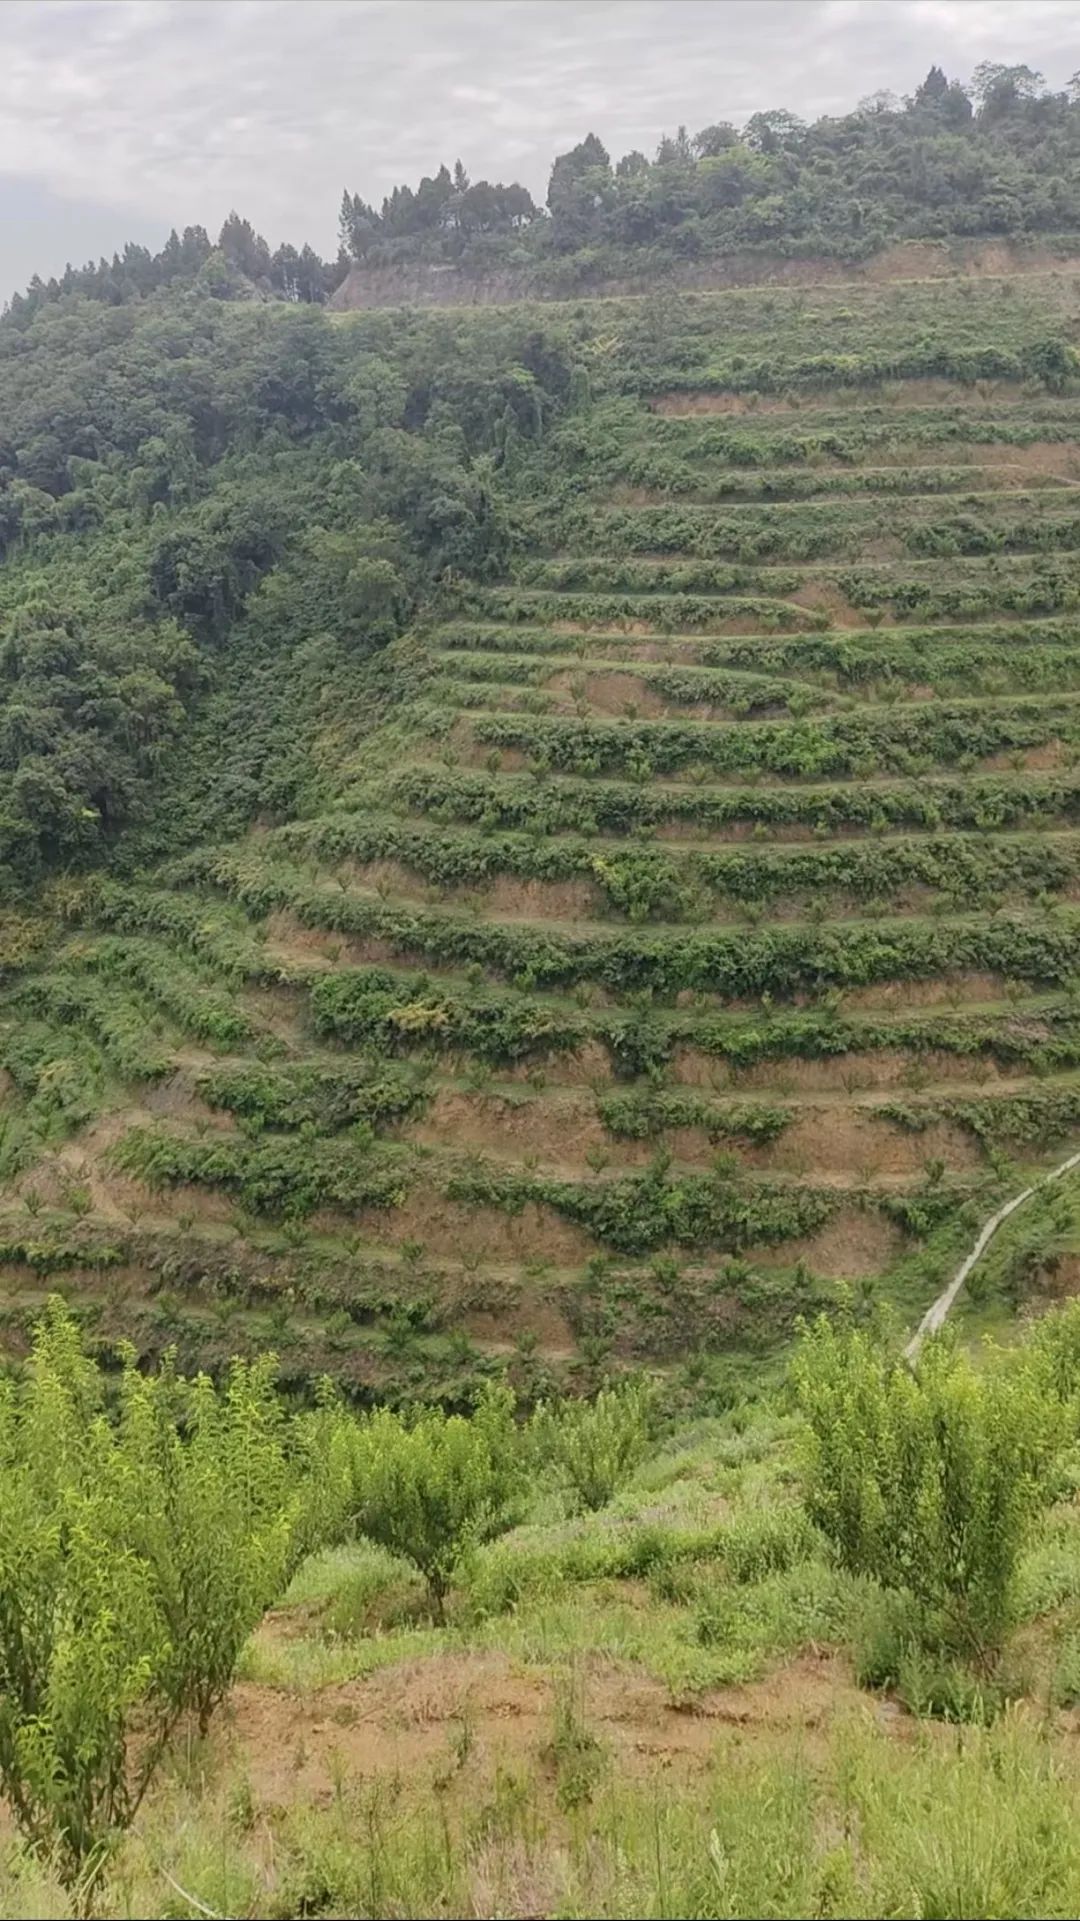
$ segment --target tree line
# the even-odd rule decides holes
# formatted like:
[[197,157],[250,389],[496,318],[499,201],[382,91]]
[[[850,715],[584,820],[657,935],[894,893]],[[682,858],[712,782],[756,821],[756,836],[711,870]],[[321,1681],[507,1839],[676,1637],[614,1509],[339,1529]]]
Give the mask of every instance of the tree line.
[[352,264],[389,265],[418,260],[482,269],[509,266],[571,284],[655,259],[693,260],[739,248],[864,258],[891,241],[911,237],[1067,235],[1080,227],[1080,75],[1056,92],[1029,65],[981,62],[966,87],[935,64],[910,96],[874,93],[850,112],[806,121],[783,107],[754,113],[741,128],[722,118],[691,134],[683,127],[662,138],[652,159],[637,149],[613,160],[595,131],[554,159],[544,206],[518,181],[471,180],[460,158],[411,184],[397,184],[377,207],[346,187],[340,204],[338,253],[324,260],[309,244],[271,247],[249,222],[233,211],[214,242],[201,225],[173,231],[158,254],[132,242],[113,255],[46,279],[37,276],[9,305],[8,322],[22,327],[43,304],[77,293],[117,306],[166,286],[197,286],[225,300],[261,297],[320,305],[337,289]]

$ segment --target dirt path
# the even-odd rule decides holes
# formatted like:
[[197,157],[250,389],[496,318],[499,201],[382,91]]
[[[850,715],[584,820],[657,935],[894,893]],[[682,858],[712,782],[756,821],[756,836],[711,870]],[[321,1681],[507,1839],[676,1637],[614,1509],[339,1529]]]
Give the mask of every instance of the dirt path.
[[905,1359],[915,1360],[925,1339],[943,1325],[962,1287],[998,1229],[1009,1216],[1038,1191],[1080,1165],[1080,1151],[1073,1154],[1040,1180],[1009,1200],[984,1224],[974,1245],[949,1283],[927,1311],[905,1350]]

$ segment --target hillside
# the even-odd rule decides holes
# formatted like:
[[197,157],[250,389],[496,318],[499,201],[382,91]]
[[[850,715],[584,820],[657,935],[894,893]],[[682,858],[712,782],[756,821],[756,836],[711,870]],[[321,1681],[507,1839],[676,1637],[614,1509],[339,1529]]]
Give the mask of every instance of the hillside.
[[[1077,103],[989,93],[969,115],[949,96],[775,135],[746,199],[788,169],[790,220],[811,227],[833,180],[832,247],[789,233],[749,285],[689,291],[641,244],[563,250],[570,280],[632,263],[646,294],[566,300],[531,239],[534,301],[328,312],[323,268],[232,225],[228,259],[195,230],[161,256],[35,291],[0,326],[0,1916],[1043,1916],[1079,1911],[1080,1174],[1044,1187],[1004,1221],[958,1299],[949,1334],[907,1361],[904,1345],[991,1215],[1080,1147],[1080,272],[1059,227]],[[874,244],[840,245],[857,167],[930,149],[986,168],[926,237],[880,174]],[[381,234],[357,273],[486,272],[499,248]],[[719,149],[614,172],[605,221],[683,172],[742,149],[714,128]],[[1016,244],[989,239],[1003,184],[1013,181]],[[735,259],[730,208],[701,272]]]
[[[94,1418],[102,1384],[54,1304],[38,1330],[32,1366],[4,1398],[0,1758],[11,1797],[0,1809],[0,1902],[13,1915],[456,1916],[1070,1916],[1077,1909],[1078,1455],[1080,1322],[1074,1310],[1048,1317],[1021,1346],[968,1359],[935,1345],[911,1374],[872,1333],[820,1324],[800,1345],[791,1393],[650,1439],[640,1389],[615,1390],[523,1420],[489,1397],[469,1422],[429,1414],[412,1426],[383,1411],[361,1422],[332,1404],[284,1419],[267,1370],[234,1370],[227,1391],[124,1368],[113,1421]],[[424,1579],[432,1544],[451,1548],[437,1586]]]
[[297,1384],[327,1371],[359,1394],[464,1396],[479,1377],[506,1368],[527,1393],[645,1360],[675,1369],[688,1395],[720,1394],[781,1347],[795,1318],[855,1290],[917,1319],[995,1202],[1076,1138],[1080,1096],[1076,976],[1078,507],[1076,277],[1069,269],[1008,278],[758,291],[432,316],[241,310],[195,294],[139,309],[48,308],[2,347],[14,465],[5,601],[5,947],[4,1318],[16,1341],[54,1285],[76,1300],[98,1337],[211,1365],[272,1340]]

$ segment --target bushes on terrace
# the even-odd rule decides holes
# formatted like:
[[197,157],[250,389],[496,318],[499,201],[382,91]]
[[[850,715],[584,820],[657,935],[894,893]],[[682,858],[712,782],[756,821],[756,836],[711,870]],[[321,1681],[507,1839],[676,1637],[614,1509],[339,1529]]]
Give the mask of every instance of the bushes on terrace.
[[795,1118],[792,1109],[763,1102],[719,1104],[691,1091],[651,1087],[644,1092],[621,1092],[599,1097],[596,1111],[608,1131],[623,1138],[650,1139],[676,1128],[703,1128],[712,1141],[735,1138],[762,1146],[778,1138]]
[[459,819],[488,828],[552,832],[577,830],[585,834],[634,834],[680,821],[704,828],[732,825],[805,826],[807,832],[838,833],[908,827],[989,829],[1033,823],[1070,823],[1080,818],[1080,774],[993,776],[852,785],[740,788],[665,787],[567,777],[542,781],[529,777],[411,766],[390,777],[373,798],[445,819]]
[[1067,501],[1060,507],[1043,497],[1037,504],[1022,494],[1012,493],[989,502],[981,501],[962,513],[922,504],[902,510],[894,503],[848,501],[842,507],[817,503],[800,508],[756,510],[750,506],[726,517],[714,508],[697,504],[674,507],[620,508],[574,507],[550,521],[537,517],[536,539],[578,554],[693,556],[708,562],[814,561],[833,556],[859,557],[869,543],[886,539],[916,555],[932,556],[1074,550],[1080,543],[1080,520]]
[[359,1121],[375,1125],[400,1121],[421,1111],[431,1096],[424,1077],[408,1070],[396,1070],[362,1061],[320,1066],[314,1064],[276,1065],[255,1062],[219,1066],[199,1076],[199,1091],[210,1104],[236,1113],[251,1125],[292,1130],[315,1127],[324,1132],[336,1132]]
[[[556,932],[508,923],[478,922],[457,914],[386,906],[377,899],[312,885],[289,870],[252,867],[244,861],[210,855],[186,864],[186,870],[229,888],[256,913],[287,905],[305,924],[380,938],[400,953],[451,966],[474,965],[512,977],[518,986],[569,985],[591,981],[621,993],[641,988],[665,995],[692,987],[717,992],[729,999],[758,999],[766,993],[783,997],[825,986],[854,986],[887,979],[919,979],[968,969],[987,970],[1018,979],[1060,983],[1073,977],[1074,918],[1064,914],[1039,926],[1012,920],[868,923],[851,923],[830,929],[789,926],[743,933]],[[444,1022],[437,1013],[428,1023],[437,1032]]]
[[901,1126],[917,1133],[938,1120],[947,1120],[972,1132],[977,1138],[993,1146],[1044,1145],[1070,1137],[1080,1124],[1080,1086],[1018,1092],[981,1098],[934,1097],[918,1105],[897,1101],[886,1101],[876,1112]]
[[510,747],[531,755],[538,768],[602,775],[634,773],[635,778],[674,773],[695,765],[735,776],[757,770],[785,778],[805,779],[883,771],[910,773],[912,757],[929,758],[942,767],[964,758],[985,758],[1000,751],[1080,738],[1080,706],[1065,698],[1056,702],[1020,701],[918,705],[897,710],[867,710],[804,721],[754,722],[731,728],[691,722],[640,722],[482,714],[471,721],[476,740],[493,747]]
[[[718,598],[675,593],[554,592],[514,586],[460,591],[457,597],[462,612],[472,611],[487,619],[528,624],[558,622],[621,626],[644,623],[663,632],[710,630],[718,620]],[[723,598],[722,619],[752,621],[767,631],[802,631],[827,628],[829,622],[825,613],[774,597],[733,592]]]
[[172,1067],[171,1053],[155,1034],[142,1009],[98,981],[54,968],[51,972],[30,978],[18,989],[17,1006],[23,1015],[43,1017],[56,1024],[81,1026],[94,1036],[111,1067],[120,1075],[139,1081],[154,1081],[163,1077]]
[[322,1205],[336,1205],[350,1209],[392,1208],[403,1204],[410,1182],[410,1168],[400,1155],[384,1148],[376,1152],[338,1141],[296,1141],[286,1137],[253,1142],[231,1134],[199,1139],[145,1128],[128,1130],[112,1151],[116,1166],[153,1186],[203,1184],[224,1187],[251,1209],[295,1218],[306,1216]]
[[728,1180],[720,1176],[682,1174],[669,1177],[666,1159],[661,1156],[645,1175],[592,1182],[568,1182],[486,1168],[475,1173],[453,1174],[446,1183],[449,1198],[517,1213],[529,1202],[544,1202],[567,1219],[585,1228],[596,1240],[626,1255],[647,1254],[669,1243],[734,1252],[757,1243],[776,1243],[812,1232],[824,1223],[837,1204],[835,1192]]
[[[952,347],[943,343],[918,345],[889,353],[824,353],[798,358],[748,359],[703,369],[695,367],[680,375],[664,368],[656,386],[670,390],[774,393],[788,390],[839,387],[867,387],[885,381],[937,378],[971,386],[983,381],[1040,381],[1050,393],[1062,392],[1065,382],[1080,370],[1080,360],[1065,341],[1050,339],[1032,342],[1017,352],[1005,351],[995,345]],[[657,390],[647,378],[638,384],[646,391]]]
[[[853,467],[878,450],[934,448],[980,444],[1023,447],[1041,441],[1066,442],[1076,438],[1076,404],[1026,397],[1019,405],[988,410],[942,404],[857,410],[849,403],[843,410],[814,409],[813,416],[791,425],[766,416],[752,423],[683,416],[652,416],[643,421],[639,410],[626,403],[612,422],[612,409],[604,408],[603,429],[591,443],[590,465],[599,473],[616,479],[625,463],[627,479],[642,478],[635,464],[657,457],[681,463],[676,472],[701,477],[701,466],[729,467],[749,474],[784,466],[806,469],[824,462]],[[569,421],[561,433],[569,435],[575,423]]]
[[916,884],[956,899],[976,902],[1003,892],[1034,894],[1063,889],[1080,874],[1080,842],[1062,838],[962,839],[955,835],[812,850],[731,849],[713,852],[618,848],[598,852],[594,842],[456,833],[361,813],[335,815],[312,827],[302,825],[282,831],[278,843],[290,848],[306,847],[325,859],[394,860],[444,886],[483,885],[503,873],[542,882],[579,878],[589,882],[610,910],[634,920],[700,918],[709,893],[737,902],[759,902],[827,890],[859,899],[884,899]]

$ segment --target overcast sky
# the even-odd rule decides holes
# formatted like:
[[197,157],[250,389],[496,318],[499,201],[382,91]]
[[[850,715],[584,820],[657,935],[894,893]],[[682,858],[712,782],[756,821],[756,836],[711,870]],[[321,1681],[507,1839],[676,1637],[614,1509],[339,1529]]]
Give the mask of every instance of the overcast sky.
[[661,133],[783,105],[807,116],[844,109],[880,87],[909,92],[934,61],[965,81],[978,60],[1026,61],[1058,88],[1080,65],[1080,0],[5,0],[0,6],[0,300],[39,272],[45,276],[136,239],[158,248],[171,227],[200,222],[215,231],[232,206],[249,217],[273,244],[285,238],[332,253],[342,185],[377,203],[388,188],[461,156],[471,175],[519,179],[542,199],[552,156],[594,129],[616,156],[634,146],[652,152]]

